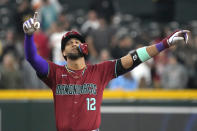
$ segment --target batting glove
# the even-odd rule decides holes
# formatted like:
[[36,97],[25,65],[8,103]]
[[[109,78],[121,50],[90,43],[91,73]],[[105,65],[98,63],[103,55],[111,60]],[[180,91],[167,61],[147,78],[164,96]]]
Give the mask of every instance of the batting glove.
[[40,23],[38,21],[38,17],[37,19],[38,15],[38,12],[35,12],[33,19],[31,18],[23,23],[23,29],[25,34],[31,35],[37,30],[40,28]]
[[173,33],[169,36],[162,40],[163,43],[166,48],[170,47],[170,46],[174,45],[179,42],[182,41],[184,41],[187,45],[188,41],[188,33],[191,31],[185,30],[179,30],[181,31],[177,31]]

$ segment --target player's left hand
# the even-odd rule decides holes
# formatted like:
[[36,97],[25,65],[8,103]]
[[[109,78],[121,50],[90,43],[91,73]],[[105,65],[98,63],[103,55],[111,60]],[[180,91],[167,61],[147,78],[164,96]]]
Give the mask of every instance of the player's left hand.
[[188,30],[181,30],[177,31],[173,33],[169,36],[162,40],[162,41],[165,45],[169,47],[176,44],[177,43],[183,41],[187,44],[188,42],[189,35],[190,31]]

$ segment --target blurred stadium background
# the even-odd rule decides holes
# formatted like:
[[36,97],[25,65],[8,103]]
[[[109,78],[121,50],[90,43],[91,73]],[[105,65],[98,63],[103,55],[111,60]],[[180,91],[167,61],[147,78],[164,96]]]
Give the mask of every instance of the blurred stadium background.
[[22,28],[23,22],[32,16],[35,10],[39,12],[39,19],[41,22],[41,29],[35,33],[35,41],[39,54],[46,59],[61,65],[66,63],[61,56],[60,45],[61,36],[67,31],[72,29],[80,31],[84,35],[89,46],[90,53],[87,59],[88,63],[94,64],[105,60],[116,59],[126,54],[131,50],[139,47],[157,43],[163,38],[178,29],[187,29],[191,31],[191,38],[188,45],[179,44],[178,46],[163,52],[158,56],[141,65],[123,76],[111,81],[105,90],[103,98],[101,131],[197,131],[197,45],[197,15],[194,14],[197,12],[197,0],[103,0],[81,0],[77,1],[69,0],[1,0],[0,3],[0,131],[55,131],[55,125],[53,103],[51,91],[37,78],[35,72],[24,58],[24,50],[23,46],[24,34]]

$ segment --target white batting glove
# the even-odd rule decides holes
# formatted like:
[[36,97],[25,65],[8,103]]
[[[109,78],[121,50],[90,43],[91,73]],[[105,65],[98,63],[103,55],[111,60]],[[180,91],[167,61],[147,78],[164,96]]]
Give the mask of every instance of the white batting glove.
[[34,15],[33,19],[31,18],[23,23],[23,29],[25,34],[31,35],[37,30],[40,28],[40,23],[38,21],[38,17],[37,19],[38,15],[38,12],[35,12]]
[[183,41],[187,44],[188,43],[189,33],[191,31],[187,30],[179,30],[181,31],[177,31],[173,33],[169,36],[162,40],[163,44],[164,42],[165,47],[169,47],[176,44],[177,43]]

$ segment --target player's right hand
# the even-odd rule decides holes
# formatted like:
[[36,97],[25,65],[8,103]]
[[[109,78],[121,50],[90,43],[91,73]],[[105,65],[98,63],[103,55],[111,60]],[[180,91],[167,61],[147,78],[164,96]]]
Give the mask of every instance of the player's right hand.
[[188,30],[180,30],[178,31],[177,31],[173,33],[169,36],[162,40],[162,41],[166,47],[169,47],[178,43],[181,41],[184,41],[187,45],[190,31]]
[[23,29],[25,34],[31,35],[37,30],[40,28],[40,23],[38,21],[38,12],[35,12],[34,15],[34,17],[29,19],[23,23]]

